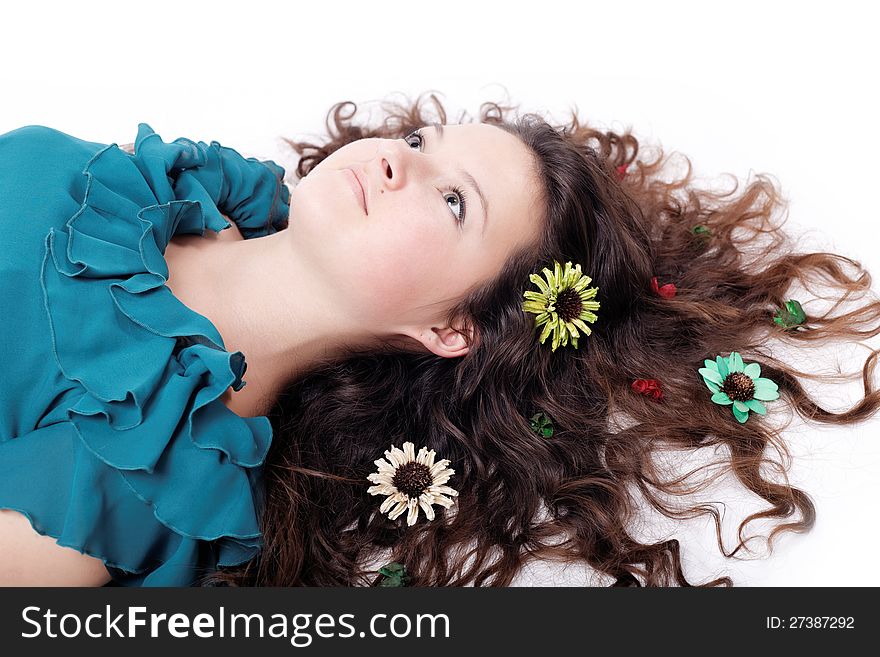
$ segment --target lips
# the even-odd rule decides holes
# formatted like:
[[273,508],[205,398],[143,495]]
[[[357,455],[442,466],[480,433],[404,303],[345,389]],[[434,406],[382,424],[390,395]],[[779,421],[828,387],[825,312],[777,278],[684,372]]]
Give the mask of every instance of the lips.
[[363,180],[357,172],[350,168],[345,169],[347,179],[356,199],[363,209],[364,213],[368,215],[366,201],[366,194]]

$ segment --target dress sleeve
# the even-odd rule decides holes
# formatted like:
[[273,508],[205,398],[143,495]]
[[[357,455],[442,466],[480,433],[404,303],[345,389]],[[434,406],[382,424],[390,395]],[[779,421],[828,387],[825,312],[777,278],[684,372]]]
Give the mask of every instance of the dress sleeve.
[[[290,189],[284,184],[285,169],[273,161],[244,157],[234,149],[213,141],[207,143],[180,137],[167,144],[145,123],[139,123],[133,154],[134,161],[154,187],[160,202],[168,202],[178,199],[201,200],[208,214],[207,225],[215,230],[227,229],[228,225],[220,213],[224,214],[234,221],[245,239],[268,235],[286,227],[290,209]],[[202,233],[203,227],[185,223],[175,227],[175,233]],[[168,177],[164,185],[161,176]]]

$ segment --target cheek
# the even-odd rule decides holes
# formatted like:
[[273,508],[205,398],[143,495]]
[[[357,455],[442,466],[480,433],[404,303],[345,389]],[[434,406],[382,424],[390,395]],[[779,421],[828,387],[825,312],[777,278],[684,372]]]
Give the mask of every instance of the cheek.
[[[385,316],[411,316],[410,311],[420,312],[418,307],[432,303],[447,296],[451,278],[454,274],[453,253],[449,245],[449,236],[438,235],[439,231],[417,229],[418,222],[414,222],[409,229],[386,229],[371,231],[365,240],[350,245],[354,252],[350,254],[353,261],[358,263],[357,272],[353,272],[355,286],[362,295],[369,298],[371,307]],[[431,312],[431,308],[423,308],[421,312]]]
[[339,221],[349,214],[353,214],[356,209],[344,193],[348,191],[343,185],[344,179],[341,173],[329,169],[319,172],[313,172],[297,184],[291,192],[291,218],[298,221],[301,225],[318,226],[330,222]]

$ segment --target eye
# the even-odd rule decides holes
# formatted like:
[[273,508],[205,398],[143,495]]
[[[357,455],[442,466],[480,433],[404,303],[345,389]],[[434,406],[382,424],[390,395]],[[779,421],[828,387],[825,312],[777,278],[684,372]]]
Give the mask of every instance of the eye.
[[421,147],[424,141],[424,137],[422,136],[418,130],[411,133],[405,137],[404,136],[404,141],[411,145],[410,138],[414,136],[418,138],[417,144],[417,148],[421,151]]
[[[460,212],[452,211],[459,223],[464,223],[466,202],[464,191],[459,188],[454,186],[450,191],[453,193],[452,199],[457,202],[457,203],[460,208]],[[457,195],[458,199],[454,199]],[[447,202],[450,200],[447,197]]]
[[[452,198],[459,209],[453,209],[453,214],[460,225],[464,222],[466,215],[466,203],[467,199],[463,190],[457,186],[453,186],[449,191],[453,195],[445,200]],[[415,130],[404,138],[404,141],[410,145],[414,143],[417,149],[421,151],[426,141],[425,137],[421,134],[420,130]],[[416,138],[416,142],[411,142],[412,137]],[[447,193],[443,196],[449,196]]]

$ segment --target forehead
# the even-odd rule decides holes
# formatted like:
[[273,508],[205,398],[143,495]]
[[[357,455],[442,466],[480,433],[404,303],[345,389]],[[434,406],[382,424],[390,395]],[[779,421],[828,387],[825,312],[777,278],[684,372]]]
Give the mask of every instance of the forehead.
[[[494,125],[474,123],[475,124],[454,124],[441,126],[443,146],[455,150],[456,154],[477,166],[497,164],[499,162],[508,162],[512,168],[522,168],[531,166],[531,154],[518,137]],[[439,137],[436,124],[432,124],[430,128],[436,138]]]
[[510,224],[534,219],[538,182],[534,157],[526,145],[515,135],[493,125],[476,123],[446,125],[442,126],[443,136],[440,140],[435,126],[428,127],[428,135],[433,136],[440,152],[447,152],[455,163],[470,173],[477,181],[482,189],[488,204],[488,230],[505,231],[515,227]]

